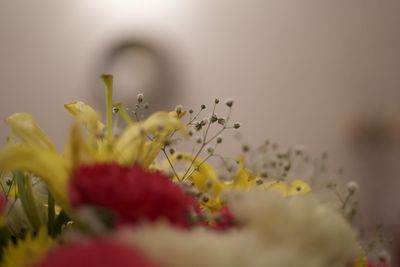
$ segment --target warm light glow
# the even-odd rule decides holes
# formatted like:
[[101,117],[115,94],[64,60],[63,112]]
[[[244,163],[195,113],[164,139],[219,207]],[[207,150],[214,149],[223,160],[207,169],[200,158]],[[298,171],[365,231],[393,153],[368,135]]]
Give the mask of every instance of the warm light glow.
[[81,1],[76,1],[77,8],[92,16],[97,16],[98,19],[105,20],[122,21],[120,20],[132,19],[140,21],[147,20],[158,20],[158,18],[166,18],[169,16],[174,16],[183,2],[182,0],[167,1],[159,0],[112,0],[114,1],[106,0],[85,0]]

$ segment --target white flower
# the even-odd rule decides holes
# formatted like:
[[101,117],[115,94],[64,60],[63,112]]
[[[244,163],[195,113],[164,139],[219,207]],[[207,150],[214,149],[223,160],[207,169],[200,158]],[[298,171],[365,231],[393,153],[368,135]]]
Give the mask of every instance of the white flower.
[[314,199],[306,198],[284,198],[274,192],[262,191],[250,191],[252,192],[234,194],[230,196],[234,213],[243,226],[226,232],[218,233],[201,228],[196,228],[190,231],[177,229],[165,224],[149,225],[138,228],[128,233],[120,233],[118,238],[141,248],[155,260],[171,267],[204,267],[222,267],[227,266],[236,267],[342,267],[357,257],[358,249],[355,234],[351,228],[339,214],[318,204]]
[[346,184],[347,189],[350,194],[353,194],[358,191],[359,187],[358,183],[354,181],[351,181]]

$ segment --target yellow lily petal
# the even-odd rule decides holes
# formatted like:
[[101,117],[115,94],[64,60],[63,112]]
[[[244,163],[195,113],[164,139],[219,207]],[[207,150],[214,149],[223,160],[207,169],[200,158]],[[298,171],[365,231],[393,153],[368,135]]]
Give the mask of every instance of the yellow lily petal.
[[96,136],[103,132],[104,126],[104,124],[100,121],[98,113],[92,107],[81,101],[76,101],[69,103],[64,105],[64,106],[79,122],[83,124],[84,127],[86,127],[91,135]]
[[287,189],[287,194],[288,196],[299,195],[303,195],[308,193],[311,192],[311,187],[305,182],[301,180],[297,179],[297,180],[292,181],[289,185]]
[[13,133],[20,138],[22,142],[30,145],[34,145],[40,147],[44,149],[52,150],[56,150],[55,146],[49,139],[42,129],[38,126],[32,115],[28,113],[14,113],[6,119],[6,123],[7,122],[11,128]]
[[153,114],[150,117],[144,121],[142,125],[143,129],[147,132],[158,132],[166,134],[172,133],[174,131],[180,131],[184,134],[188,134],[188,130],[186,126],[181,120],[170,114],[166,112],[157,112]]
[[42,149],[36,146],[18,145],[8,146],[1,150],[0,151],[0,169],[9,171],[14,170],[18,170],[29,171],[41,177],[47,185],[60,205],[64,207],[68,207],[67,187],[68,173],[66,165],[65,167],[64,159],[56,152]]
[[287,196],[287,190],[288,188],[286,184],[282,181],[271,181],[273,182],[265,183],[264,183],[262,187],[265,189],[271,189],[279,191],[283,196]]
[[239,159],[239,168],[232,183],[233,187],[238,188],[246,189],[253,185],[254,183],[251,181],[255,180],[256,176],[252,174],[249,170],[245,168],[244,163],[243,157]]
[[234,179],[233,180],[233,184],[232,182],[233,187],[237,188],[246,189],[250,187],[250,178],[249,180],[250,173],[244,168],[240,167]]
[[[131,164],[135,162],[141,163],[145,167],[149,166],[159,153],[162,147],[164,142],[172,132],[179,130],[184,133],[187,133],[187,127],[178,119],[177,119],[165,112],[158,112],[155,113],[142,123],[139,123],[128,126],[121,136],[116,142],[113,153],[116,160],[121,164]],[[154,139],[147,145],[145,145],[147,140],[146,134],[154,135]]]
[[70,130],[70,140],[69,144],[66,149],[65,156],[69,165],[69,169],[72,170],[81,164],[88,164],[92,163],[96,160],[95,153],[94,149],[91,149],[90,147],[84,139],[81,132],[79,125],[75,123],[72,126]]
[[114,107],[119,111],[117,112],[125,122],[127,125],[131,125],[134,124],[134,120],[130,117],[126,110],[125,106],[121,103],[116,103],[118,104],[114,104]]
[[[197,171],[193,172],[189,178],[200,192],[207,195],[207,201],[203,201],[203,199],[200,199],[202,205],[212,211],[218,210],[222,207],[222,203],[220,197],[222,190],[231,186],[219,180],[217,174],[212,166],[200,158],[194,159],[193,155],[185,153],[175,153],[170,159],[171,163],[176,163],[179,154],[179,161],[187,162],[189,164],[193,163],[193,168],[197,168]],[[165,166],[168,162],[166,162],[160,166]],[[184,174],[181,174],[180,177],[181,179]]]

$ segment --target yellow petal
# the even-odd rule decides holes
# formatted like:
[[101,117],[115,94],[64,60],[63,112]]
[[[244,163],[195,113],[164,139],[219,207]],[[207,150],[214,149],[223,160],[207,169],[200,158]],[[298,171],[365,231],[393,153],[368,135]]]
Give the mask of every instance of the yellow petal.
[[289,184],[287,191],[288,189],[287,194],[288,196],[299,195],[303,195],[308,193],[311,192],[311,187],[305,182],[301,180],[298,179],[293,181]]
[[61,155],[53,151],[44,150],[36,146],[18,145],[8,146],[1,150],[0,151],[0,169],[8,171],[17,170],[29,171],[41,177],[60,205],[64,207],[68,207],[67,188],[68,172],[64,160]]
[[65,153],[65,158],[67,159],[67,163],[70,170],[74,169],[78,166],[82,164],[89,164],[94,162],[96,158],[95,157],[95,153],[94,149],[91,149],[89,145],[83,137],[80,129],[79,125],[75,123],[72,126],[70,130],[70,140]]
[[250,181],[249,177],[250,175],[248,171],[244,168],[240,167],[232,183],[233,187],[237,188],[246,189],[250,187]]
[[87,128],[90,134],[95,136],[100,134],[103,130],[104,128],[104,124],[100,121],[98,113],[90,106],[83,102],[79,101],[75,101],[64,105],[67,110],[81,123],[83,124],[83,126]]
[[122,133],[121,137],[117,140],[112,152],[116,161],[123,165],[130,165],[136,162],[138,156],[141,152],[141,148],[144,144],[146,136],[145,137],[144,132],[139,124],[135,124],[126,128],[126,130]]
[[276,190],[280,192],[283,196],[287,196],[288,187],[287,186],[283,181],[271,181],[273,182],[265,183],[263,184],[263,188],[268,189]]
[[166,112],[157,112],[153,114],[150,117],[144,121],[142,126],[145,131],[148,132],[158,132],[166,134],[172,133],[174,131],[178,131],[178,130],[187,135],[188,131],[188,130],[186,126],[181,120],[170,114]]
[[21,139],[21,141],[27,144],[37,146],[43,149],[56,150],[55,146],[49,139],[42,129],[38,126],[32,115],[28,113],[14,113],[5,120],[9,125],[11,127],[12,131],[15,135]]
[[[165,112],[158,112],[155,113],[143,122],[128,126],[116,142],[113,151],[115,159],[121,164],[132,164],[136,162],[141,163],[144,167],[148,167],[154,160],[160,152],[165,140],[168,138],[171,133],[178,130],[184,133],[187,133],[187,127],[178,119]],[[149,138],[145,135],[149,135],[153,136],[152,142],[147,142]]]
[[33,266],[40,262],[48,253],[51,249],[57,245],[57,242],[47,235],[47,229],[44,227],[42,227],[35,236],[33,233],[29,232],[24,239],[19,239],[16,244],[10,241],[4,249],[4,257],[2,261],[2,266],[7,267],[18,267]]
[[251,182],[257,177],[251,173],[244,165],[244,160],[245,159],[241,158],[239,160],[239,168],[233,180],[233,187],[245,189],[249,188],[250,186],[254,184],[254,183]]
[[121,103],[116,103],[118,104],[114,104],[114,107],[119,111],[117,112],[125,122],[127,125],[131,125],[134,124],[134,120],[130,117],[126,110],[125,106]]

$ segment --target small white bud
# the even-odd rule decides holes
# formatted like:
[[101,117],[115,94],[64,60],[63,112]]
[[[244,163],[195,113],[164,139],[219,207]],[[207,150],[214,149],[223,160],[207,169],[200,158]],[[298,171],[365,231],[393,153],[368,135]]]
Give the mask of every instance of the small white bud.
[[350,194],[354,194],[357,190],[358,192],[359,187],[358,183],[354,181],[351,181],[346,184],[347,189]]
[[138,103],[142,103],[144,98],[144,95],[142,93],[138,93],[137,95],[137,99]]
[[182,105],[177,105],[175,108],[175,112],[178,114],[182,113],[183,107]]

